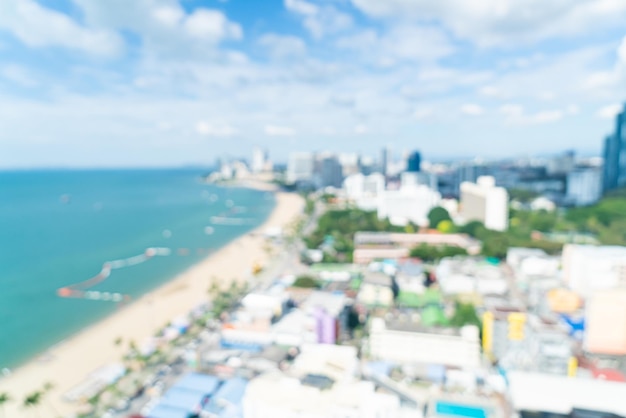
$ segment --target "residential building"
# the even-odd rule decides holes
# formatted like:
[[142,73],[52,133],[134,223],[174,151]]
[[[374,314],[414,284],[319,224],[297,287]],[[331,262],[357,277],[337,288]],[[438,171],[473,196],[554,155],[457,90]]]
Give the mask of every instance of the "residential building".
[[287,182],[293,184],[299,182],[309,182],[313,180],[315,169],[315,157],[313,153],[300,152],[296,153],[292,153],[289,157],[287,171]]
[[595,354],[612,355],[626,355],[626,289],[613,289],[594,292],[586,306],[584,344],[584,349],[588,352]]
[[464,219],[465,222],[478,221],[482,222],[488,229],[499,231],[505,231],[508,227],[508,192],[503,188],[495,186],[495,178],[487,176],[483,176],[478,178],[476,183],[465,182],[461,184],[460,216]]
[[575,165],[575,153],[573,150],[569,150],[558,156],[549,160],[546,166],[546,172],[548,176],[561,176],[566,175],[574,169]]
[[509,394],[513,408],[521,418],[544,417],[571,417],[575,418],[592,417],[626,417],[626,402],[620,401],[626,398],[626,384],[595,379],[550,375],[533,372],[514,371],[506,374],[509,385]]
[[605,141],[603,154],[604,160],[603,185],[603,192],[607,192],[616,188],[626,185],[626,104],[623,111],[617,115],[615,132],[606,137]]
[[423,185],[428,187],[433,190],[437,191],[438,187],[436,174],[427,172],[407,172],[409,171],[400,174],[400,188],[414,187],[416,186]]
[[344,181],[343,185],[347,199],[351,201],[359,208],[365,210],[376,210],[378,206],[378,197],[385,191],[385,179],[383,175],[379,173],[374,173],[370,175],[356,174],[348,176]]
[[356,232],[354,239],[354,246],[353,261],[358,264],[365,264],[376,260],[387,259],[396,259],[408,257],[411,249],[422,244],[433,246],[452,246],[463,248],[470,254],[479,254],[481,247],[480,242],[464,234],[417,233],[410,234],[406,233],[366,232]]
[[343,183],[343,172],[342,165],[336,155],[324,155],[320,160],[320,172],[319,174],[322,187],[330,187],[341,188]]
[[567,177],[567,192],[566,197],[568,201],[575,206],[584,206],[596,203],[600,198],[602,194],[602,171],[598,168],[585,168],[575,170],[569,173]]
[[384,192],[379,196],[378,207],[378,218],[383,219],[388,218],[392,224],[402,226],[412,223],[422,226],[428,224],[428,220],[427,216],[431,209],[437,206],[441,199],[441,195],[426,186],[420,185],[412,187],[405,187],[398,190],[388,190]]
[[464,368],[477,368],[480,364],[480,344],[478,328],[474,326],[466,326],[459,329],[455,328],[427,328],[413,322],[399,320],[387,321],[381,318],[372,318],[369,337],[369,354],[372,358],[391,362],[402,365],[421,364],[436,364]]
[[566,244],[563,250],[562,259],[563,279],[570,289],[584,297],[590,296],[595,290],[608,290],[620,286],[626,285],[626,247],[618,246],[601,246]]
[[262,172],[266,169],[266,165],[267,159],[266,157],[267,153],[263,150],[257,147],[253,151],[251,166],[251,171],[254,173],[258,173]]

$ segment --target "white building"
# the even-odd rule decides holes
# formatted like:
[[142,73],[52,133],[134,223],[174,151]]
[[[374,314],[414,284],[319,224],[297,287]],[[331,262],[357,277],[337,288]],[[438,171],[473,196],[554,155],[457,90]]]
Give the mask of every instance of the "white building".
[[365,381],[351,381],[334,383],[331,388],[325,390],[305,383],[302,379],[295,378],[279,372],[275,372],[262,375],[254,379],[248,384],[243,401],[243,417],[248,418],[324,418],[331,417],[354,418],[394,418],[400,416],[400,401],[396,395],[377,392],[374,383]]
[[626,402],[620,401],[626,397],[626,385],[620,382],[613,382],[597,379],[579,378],[513,371],[506,374],[509,382],[509,394],[513,408],[518,412],[524,411],[543,416],[574,416],[573,409],[582,410],[579,415],[592,416],[626,416]]
[[266,152],[260,148],[256,147],[253,151],[251,166],[252,173],[258,173],[263,172],[266,168]]
[[472,326],[467,326],[460,329],[447,328],[437,329],[426,329],[407,322],[391,322],[387,323],[381,318],[374,318],[371,323],[369,343],[369,353],[372,358],[393,362],[399,364],[437,364],[463,368],[477,368],[480,364],[480,344],[478,327]]
[[584,297],[589,296],[593,291],[610,289],[626,284],[626,247],[618,246],[598,246],[569,244],[564,246],[562,257],[563,278],[570,289]]
[[505,231],[508,227],[508,192],[503,188],[495,186],[495,178],[488,176],[480,176],[476,183],[464,182],[461,185],[461,190],[460,213],[465,222],[478,221],[482,222],[488,229],[500,231]]
[[381,194],[378,199],[378,218],[383,219],[388,218],[392,224],[402,226],[406,225],[410,222],[422,226],[428,225],[428,214],[430,210],[438,205],[441,199],[441,195],[428,187],[423,185],[416,185],[418,186],[403,187],[398,190],[388,190]]
[[315,156],[311,153],[299,152],[290,154],[288,162],[287,173],[287,183],[295,183],[299,181],[309,181],[313,180],[315,169]]
[[383,175],[379,173],[375,173],[365,177],[363,174],[354,174],[347,177],[344,181],[344,187],[346,198],[354,202],[358,208],[365,210],[377,210],[378,198],[385,190],[385,179]]
[[576,206],[581,206],[590,205],[596,202],[600,199],[602,192],[602,171],[597,168],[589,168],[570,172],[567,177],[567,199]]

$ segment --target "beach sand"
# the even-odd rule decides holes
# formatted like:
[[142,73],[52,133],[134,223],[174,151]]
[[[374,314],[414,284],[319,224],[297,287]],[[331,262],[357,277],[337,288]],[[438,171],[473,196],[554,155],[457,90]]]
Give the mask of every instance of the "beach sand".
[[[103,366],[120,361],[128,348],[128,341],[132,340],[140,344],[172,320],[185,314],[208,299],[207,291],[213,278],[226,285],[233,280],[244,280],[250,276],[254,263],[267,264],[269,255],[263,249],[265,240],[261,233],[269,228],[284,227],[297,218],[302,212],[304,204],[303,199],[296,194],[276,193],[276,206],[266,222],[251,234],[241,237],[186,271],[163,286],[143,296],[124,308],[49,350],[46,354],[46,362],[35,359],[16,370],[10,375],[0,379],[0,393],[7,392],[13,400],[5,405],[5,416],[10,417],[32,416],[21,405],[25,395],[41,389],[46,382],[52,382],[54,386],[39,409],[40,416],[65,416],[75,413],[77,405],[62,400],[63,394],[82,382],[88,374]],[[114,341],[120,337],[124,343],[116,346]]]

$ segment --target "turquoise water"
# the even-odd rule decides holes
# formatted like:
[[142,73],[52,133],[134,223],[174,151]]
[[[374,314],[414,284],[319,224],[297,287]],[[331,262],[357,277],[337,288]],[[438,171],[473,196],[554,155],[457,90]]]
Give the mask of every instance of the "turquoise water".
[[[114,302],[62,298],[55,295],[58,288],[85,280],[97,275],[105,261],[125,258],[141,254],[149,247],[190,248],[189,255],[181,256],[175,252],[170,256],[153,258],[144,263],[113,271],[109,278],[92,289],[128,294],[135,298],[167,281],[205,256],[197,253],[197,248],[214,250],[257,227],[267,218],[275,203],[272,194],[248,189],[224,188],[204,184],[199,181],[201,172],[192,170],[129,170],[125,171],[54,171],[0,172],[0,368],[16,366],[119,308]],[[211,216],[227,216],[241,219],[241,225],[215,225],[211,223]],[[214,230],[204,230],[209,225]]]

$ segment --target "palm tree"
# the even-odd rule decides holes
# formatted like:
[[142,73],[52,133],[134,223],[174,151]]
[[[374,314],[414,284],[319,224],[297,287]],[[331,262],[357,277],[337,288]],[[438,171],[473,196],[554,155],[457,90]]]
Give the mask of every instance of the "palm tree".
[[39,406],[41,402],[43,393],[39,391],[35,391],[25,397],[22,404],[25,409],[29,409],[34,411],[35,415],[39,415],[35,412]]
[[[56,387],[54,383],[50,381],[48,381],[44,383],[41,393],[42,393],[42,396],[46,395]],[[47,405],[54,413],[57,417],[59,415],[57,411],[54,407],[49,401],[48,397],[46,397],[46,403]]]
[[0,393],[0,408],[2,411],[2,416],[5,416],[4,411],[4,405],[12,400],[9,394],[5,392],[1,392],[3,393]]

